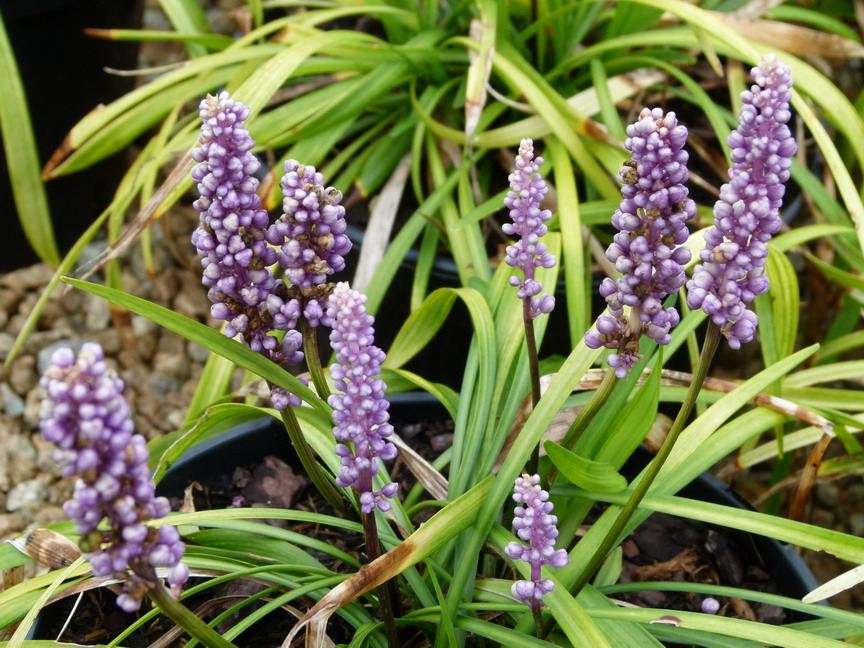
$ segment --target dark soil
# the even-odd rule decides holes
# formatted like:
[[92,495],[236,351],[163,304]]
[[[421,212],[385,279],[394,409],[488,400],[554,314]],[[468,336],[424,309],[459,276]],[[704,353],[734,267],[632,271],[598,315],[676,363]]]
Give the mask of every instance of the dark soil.
[[[672,581],[732,586],[765,593],[784,594],[766,571],[762,559],[749,534],[661,514],[654,514],[623,544],[624,558],[620,583],[652,581]],[[642,607],[699,612],[703,597],[694,593],[644,591],[618,594],[614,597]],[[775,606],[748,602],[741,599],[715,597],[721,604],[719,615],[747,619],[772,624],[782,624],[791,621],[785,609]]]

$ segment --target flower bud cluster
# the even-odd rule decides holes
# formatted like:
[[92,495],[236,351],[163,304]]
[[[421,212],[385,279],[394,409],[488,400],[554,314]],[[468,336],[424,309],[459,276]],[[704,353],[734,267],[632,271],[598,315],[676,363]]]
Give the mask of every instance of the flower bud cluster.
[[[619,172],[622,199],[611,223],[619,230],[605,255],[623,275],[616,281],[606,277],[599,290],[608,304],[610,314],[599,317],[596,331],[587,332],[585,342],[591,348],[605,347],[618,350],[607,360],[619,377],[624,377],[639,359],[639,339],[643,333],[664,346],[671,341],[670,331],[681,319],[674,308],[663,308],[662,299],[678,290],[686,281],[684,267],[691,259],[690,251],[681,245],[688,239],[687,221],[695,215],[695,204],[688,196],[686,185],[688,154],[684,149],[688,133],[686,127],[679,125],[674,112],[664,114],[661,108],[644,108],[636,122],[628,127],[625,148],[633,154]],[[624,306],[630,307],[629,316],[625,314]]]
[[326,320],[326,292],[319,289],[329,276],[345,268],[344,256],[351,250],[352,244],[346,233],[345,208],[340,204],[343,194],[333,187],[325,187],[323,175],[312,166],[305,166],[292,159],[285,162],[285,173],[281,181],[284,214],[268,230],[267,241],[278,247],[277,260],[284,269],[287,280],[302,292],[302,314],[313,327],[320,323],[329,324]]
[[765,274],[768,242],[781,226],[779,212],[790,172],[791,159],[798,147],[787,124],[791,117],[790,107],[792,80],[789,68],[770,55],[763,58],[759,66],[752,69],[755,85],[740,95],[743,105],[739,113],[739,126],[728,137],[733,165],[729,172],[729,182],[723,185],[714,210],[715,224],[705,232],[706,248],[699,254],[702,264],[696,267],[688,286],[688,303],[691,308],[701,308],[723,332],[733,350],[752,340],[759,318],[744,305],[768,290],[768,280]]
[[[288,297],[287,286],[280,280],[275,279],[269,268],[277,259],[276,251],[268,246],[266,238],[269,222],[267,212],[260,208],[260,199],[256,193],[260,182],[254,177],[261,165],[251,151],[255,144],[242,122],[250,116],[248,107],[231,99],[226,91],[216,97],[208,95],[199,105],[202,124],[198,147],[192,149],[192,158],[200,163],[191,171],[201,197],[193,205],[201,214],[199,226],[191,237],[202,260],[204,285],[209,287],[208,296],[212,302],[211,313],[216,319],[226,321],[226,336],[235,337],[238,333],[251,349],[272,358],[277,363],[293,364],[302,360],[300,335],[295,329],[300,313],[299,305]],[[275,329],[287,332],[282,342],[268,333]]]
[[[176,592],[189,576],[188,567],[180,561],[186,549],[176,528],[170,525],[150,526],[145,522],[165,517],[171,509],[165,497],[155,497],[155,488],[147,465],[148,453],[144,438],[134,433],[128,404],[123,395],[123,381],[105,365],[103,350],[97,343],[85,343],[77,356],[68,348],[59,349],[52,355],[52,363],[39,382],[48,394],[41,407],[41,429],[44,439],[58,446],[53,457],[61,466],[64,476],[79,475],[72,498],[63,507],[81,535],[81,548],[86,554],[96,577],[114,576],[125,580],[124,592],[116,601],[126,612],[135,612],[148,588],[155,582],[155,567],[169,568],[168,582]],[[107,516],[110,529],[106,533],[98,530],[99,522]]]
[[513,500],[522,505],[515,508],[513,526],[519,538],[529,544],[523,545],[517,542],[510,542],[504,550],[511,559],[518,559],[531,564],[531,580],[517,580],[512,587],[513,596],[531,607],[538,608],[542,606],[542,597],[555,588],[552,579],[541,579],[541,566],[546,565],[559,568],[569,565],[569,557],[564,549],[554,550],[555,540],[558,534],[556,516],[551,514],[554,505],[548,501],[549,494],[539,486],[540,476],[524,474],[515,480]]
[[342,467],[336,480],[339,487],[354,487],[360,495],[361,510],[368,514],[376,508],[386,512],[391,506],[388,500],[396,495],[398,485],[392,482],[385,485],[381,491],[373,491],[372,480],[378,471],[378,460],[390,461],[396,457],[396,447],[385,439],[393,433],[388,414],[389,403],[384,398],[386,386],[383,380],[376,377],[385,358],[384,352],[374,344],[374,318],[366,313],[366,297],[343,282],[337,284],[329,298],[327,316],[333,327],[330,337],[331,346],[336,355],[336,363],[331,366],[330,374],[335,384],[343,393],[331,395],[328,401],[333,408],[334,434],[338,442],[335,452],[341,459]]
[[541,210],[539,206],[549,189],[538,171],[543,162],[541,157],[534,157],[533,140],[523,139],[516,160],[516,170],[509,177],[511,191],[507,194],[504,203],[513,222],[504,224],[501,229],[507,234],[521,237],[517,242],[507,247],[505,261],[508,265],[521,269],[524,278],[510,277],[511,286],[518,287],[517,296],[528,304],[532,319],[554,310],[555,297],[549,294],[541,295],[542,284],[535,279],[535,267],[552,268],[556,262],[555,257],[547,252],[547,246],[539,240],[548,231],[545,223],[551,216],[550,210]]

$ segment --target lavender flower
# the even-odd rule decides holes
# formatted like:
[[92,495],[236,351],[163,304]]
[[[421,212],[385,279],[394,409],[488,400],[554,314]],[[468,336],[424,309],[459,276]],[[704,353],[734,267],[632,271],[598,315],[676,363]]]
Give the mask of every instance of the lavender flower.
[[[169,567],[168,581],[176,593],[189,576],[188,567],[181,562],[185,547],[175,527],[166,524],[156,528],[144,523],[166,516],[170,509],[168,499],[154,496],[155,489],[147,464],[148,453],[144,438],[134,433],[128,404],[123,395],[123,381],[105,365],[103,350],[97,343],[85,343],[77,356],[68,348],[59,349],[52,355],[52,364],[39,382],[49,393],[41,408],[41,427],[43,438],[57,446],[54,456],[64,476],[79,475],[72,498],[63,507],[81,535],[80,547],[87,554],[95,575],[101,577],[114,575],[125,580],[124,592],[116,601],[127,613],[137,610],[143,597],[156,580],[155,567]],[[98,531],[98,523],[107,516],[110,528],[107,532]]]
[[744,305],[769,290],[765,267],[768,252],[766,244],[782,225],[779,215],[792,158],[798,147],[786,123],[791,119],[790,106],[792,81],[789,68],[769,54],[751,72],[756,84],[740,95],[743,105],[739,114],[739,126],[728,138],[733,164],[729,171],[730,181],[722,186],[719,199],[714,208],[715,224],[705,232],[706,249],[699,254],[702,264],[696,267],[692,278],[688,283],[688,303],[691,308],[702,308],[721,329],[733,350],[752,340],[759,318]]
[[523,560],[531,565],[531,579],[515,581],[511,591],[514,597],[533,608],[542,607],[542,597],[555,588],[552,579],[541,579],[541,568],[544,564],[559,568],[569,565],[569,557],[564,549],[555,550],[554,546],[557,535],[557,517],[551,514],[553,504],[547,501],[550,495],[539,486],[540,476],[524,474],[515,480],[513,500],[524,505],[515,508],[513,525],[519,538],[528,543],[527,547],[517,542],[511,542],[505,547],[505,551],[510,558]]
[[[337,362],[330,367],[330,375],[342,393],[331,395],[328,401],[333,408],[334,434],[338,442],[335,452],[341,459],[342,467],[336,480],[339,487],[352,486],[359,492],[362,513],[371,513],[376,507],[385,512],[391,507],[388,499],[396,496],[397,483],[388,483],[379,491],[373,491],[372,480],[378,471],[378,459],[386,461],[394,459],[397,453],[395,446],[384,440],[394,432],[389,422],[388,403],[384,397],[386,386],[383,380],[376,378],[386,354],[374,344],[374,318],[366,314],[366,297],[343,282],[337,284],[329,298],[326,316],[333,324],[330,340]],[[347,446],[353,444],[353,450]]]
[[[623,275],[616,281],[606,277],[599,290],[609,305],[610,315],[602,315],[597,321],[597,330],[587,332],[585,342],[591,348],[607,347],[618,351],[607,359],[618,377],[624,377],[639,359],[639,339],[643,333],[664,346],[671,341],[670,331],[680,320],[675,308],[662,308],[662,300],[679,289],[686,281],[683,267],[691,258],[689,250],[681,246],[688,238],[686,221],[695,215],[695,207],[684,184],[688,178],[688,154],[683,148],[687,138],[687,129],[678,123],[674,113],[663,114],[661,108],[645,108],[635,123],[628,127],[625,148],[633,154],[619,172],[623,197],[611,223],[619,230],[606,252],[607,257]],[[624,312],[624,306],[630,306],[629,318]]]
[[324,176],[312,166],[305,166],[292,159],[285,162],[285,172],[282,181],[284,215],[268,229],[267,240],[279,248],[277,258],[289,282],[301,296],[297,308],[302,308],[303,315],[313,327],[321,323],[328,325],[325,314],[327,290],[321,288],[329,276],[345,268],[344,256],[351,250],[352,244],[346,233],[345,208],[339,204],[343,194],[333,187],[324,187]]
[[[274,278],[269,268],[277,259],[277,252],[267,245],[269,218],[256,193],[260,182],[253,176],[261,165],[251,152],[254,142],[242,122],[250,115],[248,107],[231,99],[226,91],[216,97],[208,95],[200,104],[202,123],[198,146],[192,150],[192,157],[200,164],[191,171],[201,197],[193,205],[201,214],[199,226],[191,237],[202,260],[204,285],[209,287],[208,296],[212,302],[211,313],[216,319],[226,321],[225,334],[230,337],[240,334],[244,344],[280,364],[295,364],[303,360],[301,335],[295,330],[300,314],[299,302],[291,298],[285,282]],[[274,405],[280,409],[294,401],[286,391],[274,387],[273,393]],[[282,342],[270,334],[274,330],[286,331]]]
[[539,173],[539,166],[544,163],[541,157],[535,158],[532,139],[523,139],[516,160],[516,171],[508,177],[511,189],[504,201],[513,223],[504,224],[502,228],[507,235],[518,235],[522,237],[515,243],[507,247],[505,262],[510,266],[520,268],[525,276],[521,281],[517,276],[510,277],[510,285],[518,287],[517,296],[526,303],[532,320],[542,313],[549,313],[554,309],[555,299],[551,294],[541,295],[542,284],[534,279],[536,267],[552,268],[556,262],[555,257],[546,251],[546,245],[538,240],[548,231],[545,223],[551,216],[550,210],[540,210],[539,206],[549,188]]
[[702,600],[700,607],[701,611],[706,614],[716,614],[720,608],[720,604],[718,600],[712,597],[707,597]]

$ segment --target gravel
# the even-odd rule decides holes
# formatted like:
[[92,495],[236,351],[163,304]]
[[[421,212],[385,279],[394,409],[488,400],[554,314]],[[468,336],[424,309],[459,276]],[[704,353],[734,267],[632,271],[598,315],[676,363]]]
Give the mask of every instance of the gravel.
[[[56,348],[69,347],[77,351],[86,340],[98,341],[105,348],[108,361],[124,380],[137,432],[149,439],[180,429],[209,352],[141,317],[123,312],[116,314],[103,299],[61,286],[52,296],[17,356],[6,366],[0,365],[0,541],[64,519],[61,504],[70,497],[74,480],[61,477],[52,456],[53,447],[41,439],[38,430],[40,404],[45,394],[37,382]],[[209,322],[209,302],[195,272],[184,264],[195,261],[190,243],[190,258],[181,264],[166,252],[158,227],[154,229],[155,272],[150,275],[137,263],[124,262],[124,285],[136,288],[134,294],[203,322]],[[0,276],[0,311],[4,325],[0,338],[0,362],[7,361],[16,337],[54,272],[41,263]],[[189,233],[193,224],[182,215],[175,217]],[[102,282],[98,275],[89,280]]]

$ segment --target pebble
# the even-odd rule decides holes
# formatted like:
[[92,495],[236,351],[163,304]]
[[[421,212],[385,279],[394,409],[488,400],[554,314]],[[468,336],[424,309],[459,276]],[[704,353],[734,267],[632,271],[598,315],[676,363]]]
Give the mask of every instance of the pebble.
[[19,483],[10,490],[7,497],[6,508],[7,512],[14,512],[25,508],[30,504],[41,504],[48,498],[48,479],[45,475],[36,478],[30,479]]
[[51,505],[48,506],[44,506],[34,513],[32,526],[37,528],[42,527],[59,522],[65,521],[67,517],[61,506]]
[[46,394],[43,388],[39,387],[28,393],[25,399],[25,408],[23,417],[24,422],[32,426],[37,426],[40,420],[41,404]]
[[36,386],[38,378],[35,368],[36,360],[31,356],[26,355],[18,357],[14,360],[11,366],[8,379],[9,384],[16,393],[23,396]]
[[5,449],[9,457],[14,461],[26,461],[35,463],[37,455],[37,450],[27,434],[12,434],[5,441]]
[[824,483],[816,486],[816,495],[821,502],[826,505],[833,508],[837,506],[840,501],[840,488],[834,483]]
[[188,377],[189,365],[188,359],[180,353],[170,353],[158,352],[153,358],[152,364],[154,372],[168,376],[180,382],[184,381]]
[[54,272],[49,266],[42,264],[37,264],[1,275],[0,276],[0,284],[14,292],[20,293],[36,289],[40,289],[46,285],[53,276]]
[[189,341],[186,346],[186,353],[193,361],[203,364],[208,360],[210,355],[210,351],[196,343]]
[[26,523],[24,517],[18,513],[12,513],[10,514],[0,514],[0,539],[7,539],[18,535],[23,529]]
[[25,407],[24,400],[17,394],[5,383],[0,383],[0,401],[2,401],[3,411],[8,415],[14,417],[20,416],[24,413]]
[[60,468],[53,456],[56,447],[49,442],[44,440],[38,433],[32,437],[32,442],[36,452],[35,463],[38,470],[51,475],[60,476]]
[[5,361],[9,354],[14,344],[15,340],[15,336],[5,332],[0,334],[0,360]]
[[132,326],[134,334],[136,338],[142,338],[146,336],[154,334],[159,330],[159,326],[150,320],[140,315],[132,315]]
[[848,516],[847,521],[851,534],[860,537],[864,537],[864,513],[856,512],[858,513],[853,513]]
[[95,296],[88,293],[85,298],[84,309],[86,313],[85,321],[85,325],[88,330],[99,330],[107,328],[111,321],[109,306],[108,302],[104,299]]
[[[0,492],[6,493],[11,485],[8,472],[8,460],[6,451],[3,449],[0,452]],[[0,449],[5,447],[10,433],[12,418],[7,416],[0,416]]]
[[161,373],[153,373],[148,380],[148,385],[151,392],[154,397],[159,398],[163,397],[169,394],[180,390],[181,383],[174,377]]

